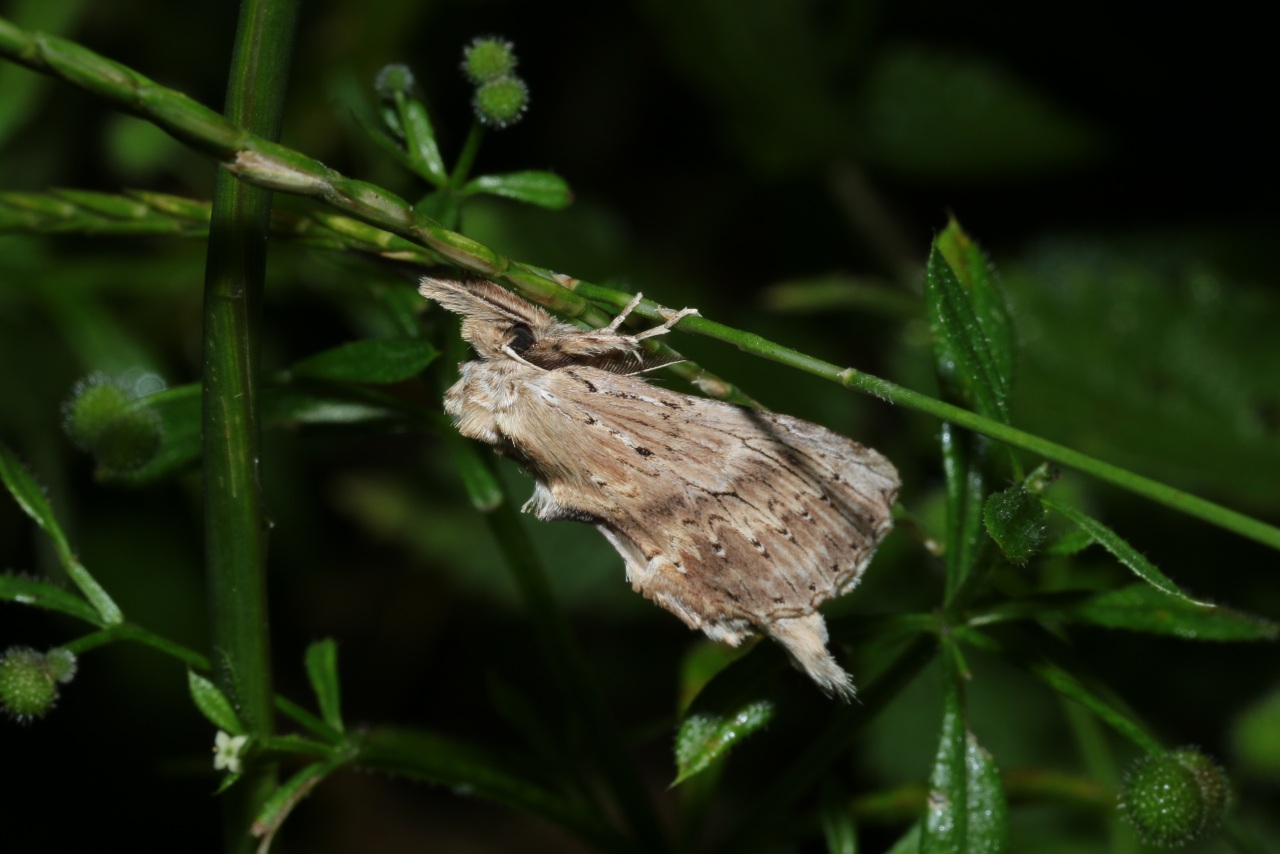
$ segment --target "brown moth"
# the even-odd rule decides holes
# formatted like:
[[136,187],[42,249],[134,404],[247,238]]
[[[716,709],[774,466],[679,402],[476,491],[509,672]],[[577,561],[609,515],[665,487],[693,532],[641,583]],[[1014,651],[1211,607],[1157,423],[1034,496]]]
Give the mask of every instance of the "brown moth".
[[564,323],[491,282],[443,280],[423,277],[420,293],[463,318],[461,332],[480,358],[460,364],[460,379],[446,393],[445,408],[463,435],[485,442],[522,463],[537,481],[524,510],[543,520],[576,520],[594,524],[621,555],[632,587],[713,639],[733,645],[760,631],[777,640],[827,695],[854,696],[852,681],[826,648],[828,633],[817,606],[852,589],[892,524],[891,507],[900,485],[895,467],[879,453],[817,425],[792,417],[673,392],[647,382],[638,375],[648,369],[640,341],[668,331],[693,309],[670,314],[664,324],[634,336],[617,331],[639,296],[606,328],[589,331]]

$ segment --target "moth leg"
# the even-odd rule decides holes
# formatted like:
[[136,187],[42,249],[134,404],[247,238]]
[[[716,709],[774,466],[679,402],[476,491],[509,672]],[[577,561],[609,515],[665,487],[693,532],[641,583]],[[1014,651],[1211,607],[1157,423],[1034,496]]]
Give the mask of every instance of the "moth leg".
[[602,329],[603,332],[612,333],[616,333],[620,326],[641,302],[643,297],[642,293],[637,293],[627,305],[607,326]]
[[638,341],[665,334],[685,317],[690,316],[701,316],[697,308],[685,308],[675,312],[664,312],[666,319],[663,324],[633,336],[634,341]]

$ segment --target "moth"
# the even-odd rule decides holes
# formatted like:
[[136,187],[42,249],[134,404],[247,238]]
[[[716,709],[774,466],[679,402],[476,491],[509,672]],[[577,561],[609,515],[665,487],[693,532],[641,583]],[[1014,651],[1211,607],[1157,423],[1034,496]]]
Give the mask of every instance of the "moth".
[[694,309],[670,312],[662,325],[631,336],[619,328],[640,300],[639,294],[605,329],[585,330],[563,322],[490,281],[424,278],[419,293],[462,318],[461,333],[478,358],[460,364],[460,379],[446,392],[445,409],[463,435],[488,443],[532,472],[537,485],[523,509],[542,520],[572,520],[594,524],[621,556],[632,587],[710,638],[734,646],[760,632],[779,642],[825,693],[848,700],[854,693],[852,681],[827,649],[828,632],[818,606],[853,589],[892,523],[891,509],[900,485],[895,467],[881,454],[822,427],[793,417],[674,392],[647,382],[641,375],[651,368],[641,341],[667,332]]

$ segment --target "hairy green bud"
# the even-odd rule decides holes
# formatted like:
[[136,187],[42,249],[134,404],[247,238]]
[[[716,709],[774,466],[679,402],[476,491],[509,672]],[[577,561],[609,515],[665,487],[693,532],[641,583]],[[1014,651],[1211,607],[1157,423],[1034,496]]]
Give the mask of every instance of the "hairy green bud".
[[70,397],[63,406],[65,431],[77,446],[95,456],[102,471],[109,473],[131,472],[148,463],[158,452],[162,439],[162,423],[156,411],[135,402],[139,395],[144,394],[156,383],[154,375],[140,374],[133,381],[94,374],[77,383]]
[[64,428],[69,438],[82,450],[92,452],[98,438],[106,427],[128,409],[131,396],[123,382],[100,373],[95,373],[77,382],[72,391],[70,398],[63,404]]
[[416,85],[415,75],[407,65],[397,63],[384,66],[376,75],[374,86],[379,97],[384,100],[392,100],[397,93],[410,93]]
[[74,655],[64,650],[55,650],[56,656],[50,656],[28,647],[11,647],[0,656],[0,707],[19,723],[28,723],[45,715],[55,705],[58,695],[58,682],[68,682],[75,674]]
[[490,36],[476,38],[465,48],[462,66],[464,72],[471,81],[477,84],[481,84],[511,75],[516,66],[517,62],[512,43],[502,38]]
[[483,124],[501,129],[510,126],[519,120],[527,108],[529,99],[528,88],[524,81],[514,76],[504,76],[485,82],[477,88],[473,101],[473,106],[478,120]]
[[1174,847],[1186,844],[1217,828],[1221,824],[1230,804],[1230,787],[1225,772],[1211,759],[1195,748],[1183,748],[1160,755],[1142,758],[1130,768],[1119,795],[1119,810],[1145,843],[1162,847]]

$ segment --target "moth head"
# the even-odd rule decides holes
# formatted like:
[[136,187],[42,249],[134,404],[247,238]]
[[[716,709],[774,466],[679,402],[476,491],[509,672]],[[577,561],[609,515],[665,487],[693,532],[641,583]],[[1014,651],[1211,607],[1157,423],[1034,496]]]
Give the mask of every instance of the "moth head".
[[457,281],[424,277],[421,281],[419,291],[423,296],[436,302],[446,309],[463,317],[461,335],[483,359],[509,358],[511,351],[518,355],[532,347],[542,338],[561,333],[568,327],[541,309],[525,301],[494,283],[482,280]]

